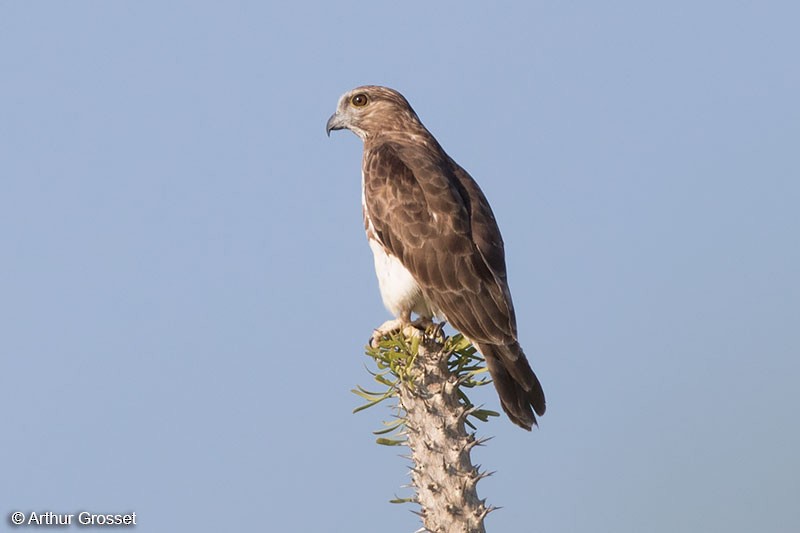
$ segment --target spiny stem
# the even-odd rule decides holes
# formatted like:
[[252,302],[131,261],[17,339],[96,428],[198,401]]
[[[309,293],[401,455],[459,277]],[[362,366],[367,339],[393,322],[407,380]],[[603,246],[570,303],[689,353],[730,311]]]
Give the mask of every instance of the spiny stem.
[[488,440],[476,438],[474,432],[468,432],[467,426],[475,429],[470,419],[485,421],[499,414],[474,406],[463,390],[489,383],[481,374],[485,370],[482,359],[473,347],[460,335],[444,338],[440,328],[429,329],[426,334],[408,327],[404,332],[382,339],[376,347],[367,347],[367,353],[375,362],[378,371],[370,371],[374,380],[386,388],[380,392],[370,392],[360,387],[353,391],[367,401],[358,411],[391,398],[397,398],[397,418],[375,433],[388,436],[378,438],[376,442],[386,445],[407,445],[411,450],[411,475],[416,494],[413,498],[394,498],[396,503],[414,502],[420,505],[419,514],[423,521],[425,531],[436,533],[464,532],[469,533],[485,533],[484,518],[493,509],[477,496],[477,481],[488,475],[471,463],[470,450]]

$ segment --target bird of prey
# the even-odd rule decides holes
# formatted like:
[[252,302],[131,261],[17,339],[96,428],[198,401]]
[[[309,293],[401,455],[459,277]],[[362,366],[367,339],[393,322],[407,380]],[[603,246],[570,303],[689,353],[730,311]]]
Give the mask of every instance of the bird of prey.
[[362,165],[362,203],[365,228],[372,251],[383,303],[396,319],[383,325],[377,332],[384,333],[412,323],[411,313],[428,322],[434,317],[443,318],[472,342],[484,357],[504,410],[512,422],[528,430],[545,411],[545,394],[518,341],[516,319],[507,280],[503,240],[488,201],[474,179],[449,156],[422,123],[406,99],[398,91],[380,86],[361,86],[340,97],[336,111],[327,122],[326,132],[347,128],[362,139],[364,147]]

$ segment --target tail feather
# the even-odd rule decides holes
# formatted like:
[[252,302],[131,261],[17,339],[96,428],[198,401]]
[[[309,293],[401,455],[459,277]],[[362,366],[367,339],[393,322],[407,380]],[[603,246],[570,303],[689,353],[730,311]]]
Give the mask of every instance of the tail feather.
[[531,368],[520,345],[516,342],[509,345],[491,345],[481,344],[476,346],[483,355],[501,401],[501,405],[511,421],[529,431],[537,423],[535,414],[541,416],[545,413],[546,403],[543,390],[537,377]]

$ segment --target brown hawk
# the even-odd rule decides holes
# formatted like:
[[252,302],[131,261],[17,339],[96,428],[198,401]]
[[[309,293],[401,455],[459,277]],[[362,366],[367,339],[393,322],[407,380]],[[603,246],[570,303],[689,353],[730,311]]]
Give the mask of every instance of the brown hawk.
[[334,114],[328,119],[326,131],[348,128],[363,140],[362,183],[362,205],[367,236],[373,255],[383,303],[397,318],[381,327],[380,332],[411,323],[412,312],[424,320],[440,316],[470,340],[484,357],[505,412],[514,423],[528,430],[545,411],[545,397],[541,386],[518,342],[516,320],[507,280],[503,240],[488,201],[473,178],[449,156],[422,123],[405,98],[395,90],[378,86],[361,86],[343,95]]

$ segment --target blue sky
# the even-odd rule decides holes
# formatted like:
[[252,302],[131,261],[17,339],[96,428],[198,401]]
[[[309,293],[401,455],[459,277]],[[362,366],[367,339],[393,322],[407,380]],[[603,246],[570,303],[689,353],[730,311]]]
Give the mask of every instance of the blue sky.
[[[137,512],[139,531],[414,531],[420,524],[408,507],[387,503],[408,479],[396,450],[375,446],[371,432],[389,412],[380,408],[353,415],[353,385],[369,383],[362,348],[372,329],[389,317],[381,305],[360,213],[360,141],[347,131],[326,138],[323,128],[341,93],[365,82],[391,86],[403,92],[447,151],[477,179],[492,203],[505,238],[509,273],[522,340],[548,395],[548,413],[530,435],[502,418],[480,430],[495,437],[474,459],[496,474],[479,485],[480,495],[503,509],[489,516],[488,531],[599,532],[792,532],[800,529],[797,388],[800,377],[800,214],[800,71],[797,66],[799,8],[793,2],[627,2],[431,3],[299,2],[283,7],[261,2],[144,2],[0,3],[0,404],[4,425],[0,511]],[[494,391],[486,389],[476,399],[496,410]]]

